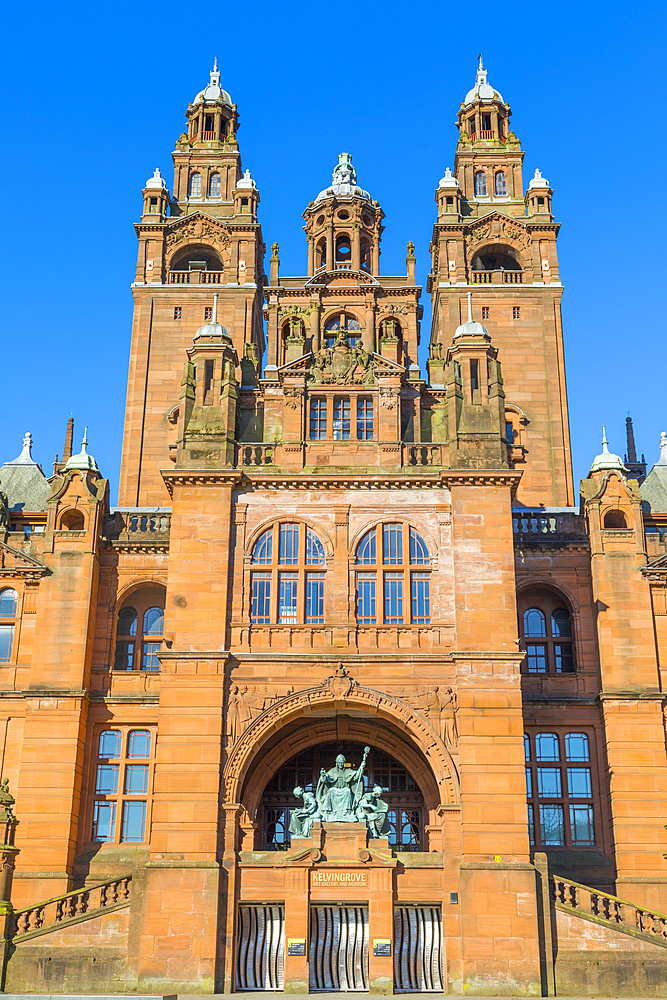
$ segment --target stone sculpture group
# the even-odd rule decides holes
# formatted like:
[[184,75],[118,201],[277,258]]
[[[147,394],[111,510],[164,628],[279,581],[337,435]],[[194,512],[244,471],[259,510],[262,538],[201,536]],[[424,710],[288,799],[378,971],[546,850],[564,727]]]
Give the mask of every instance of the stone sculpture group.
[[318,819],[327,822],[366,822],[372,838],[384,837],[389,831],[388,806],[381,798],[383,789],[376,784],[371,791],[364,791],[364,772],[370,748],[366,746],[360,766],[356,770],[346,767],[345,755],[339,754],[336,758],[335,766],[328,771],[321,769],[316,792],[306,791],[298,785],[294,790],[295,797],[303,800],[303,806],[294,810],[291,815],[289,830],[294,837],[311,837],[313,823]]

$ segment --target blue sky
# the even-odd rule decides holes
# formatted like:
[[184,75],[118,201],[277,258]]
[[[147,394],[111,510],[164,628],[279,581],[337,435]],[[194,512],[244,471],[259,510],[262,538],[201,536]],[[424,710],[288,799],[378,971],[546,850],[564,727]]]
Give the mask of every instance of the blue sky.
[[[133,224],[140,217],[144,181],[158,164],[171,187],[171,149],[184,124],[184,109],[207,81],[214,54],[218,56],[222,83],[239,107],[241,159],[258,183],[264,243],[279,241],[282,273],[304,273],[306,249],[300,213],[328,182],[339,151],[351,151],[360,182],[386,212],[382,272],[404,274],[406,241],[416,244],[418,279],[425,285],[436,185],[447,165],[454,166],[456,108],[474,81],[477,53],[482,51],[491,82],[512,106],[514,128],[525,150],[524,182],[538,166],[554,188],[554,211],[562,226],[559,242],[567,371],[575,478],[586,474],[606,421],[611,449],[624,453],[626,413],[633,415],[638,448],[651,464],[659,455],[658,436],[667,426],[664,284],[665,150],[667,127],[661,108],[666,16],[663,7],[652,3],[634,9],[620,3],[442,4],[431,3],[277,4],[188,6],[183,4],[75,3],[11,5],[4,14],[6,44],[0,94],[5,140],[0,168],[5,206],[2,246],[3,428],[0,462],[16,457],[27,428],[35,438],[34,456],[49,474],[55,451],[61,452],[67,417],[75,416],[77,440],[87,422],[90,446],[116,497],[132,311],[130,288],[137,253]],[[428,341],[431,302],[424,296],[423,349]]]

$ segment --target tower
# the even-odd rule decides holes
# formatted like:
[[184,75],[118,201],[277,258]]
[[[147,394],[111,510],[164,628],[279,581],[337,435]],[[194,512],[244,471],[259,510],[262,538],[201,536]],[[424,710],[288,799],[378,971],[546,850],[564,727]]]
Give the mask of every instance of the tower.
[[487,322],[503,365],[508,456],[509,466],[523,471],[516,502],[527,506],[543,504],[566,505],[574,504],[560,306],[562,292],[556,248],[559,227],[551,213],[552,188],[537,170],[524,197],[522,174],[523,150],[510,125],[511,109],[489,82],[480,58],[476,82],[462,103],[456,120],[459,133],[453,173],[448,168],[436,191],[437,217],[431,246],[432,267],[427,286],[433,301],[433,319],[429,366],[430,381],[435,390],[442,384],[442,359],[456,328],[464,321],[468,292],[472,293],[473,319]]
[[133,284],[134,314],[119,499],[123,506],[164,506],[169,498],[160,473],[176,460],[182,370],[186,350],[192,349],[194,333],[212,317],[216,292],[218,317],[234,344],[230,357],[260,359],[264,349],[262,314],[264,245],[257,217],[259,193],[249,170],[243,171],[236,135],[239,125],[236,106],[221,86],[216,60],[207,85],[186,108],[187,130],[180,135],[173,153],[174,178],[172,195],[158,169],[144,186],[142,221],[135,226],[139,242],[136,276]]

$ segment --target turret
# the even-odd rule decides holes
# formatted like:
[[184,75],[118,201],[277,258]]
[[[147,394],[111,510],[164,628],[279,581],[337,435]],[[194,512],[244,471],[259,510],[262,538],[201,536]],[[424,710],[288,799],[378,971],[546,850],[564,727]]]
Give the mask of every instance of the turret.
[[536,168],[534,176],[529,183],[526,195],[526,214],[532,222],[548,223],[553,221],[552,208],[552,201],[553,191],[550,187],[547,179],[543,177],[540,171]]
[[143,212],[141,222],[145,224],[165,222],[168,214],[170,199],[169,192],[165,181],[162,177],[159,168],[156,168],[152,177],[148,179],[142,193],[144,200]]

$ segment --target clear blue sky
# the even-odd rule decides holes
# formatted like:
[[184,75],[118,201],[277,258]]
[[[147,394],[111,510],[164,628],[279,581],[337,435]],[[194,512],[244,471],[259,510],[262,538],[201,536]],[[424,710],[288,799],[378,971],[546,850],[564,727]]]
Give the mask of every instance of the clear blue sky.
[[[158,164],[172,187],[171,150],[184,125],[184,109],[206,83],[214,54],[241,118],[239,138],[244,168],[249,166],[261,192],[260,216],[266,245],[279,241],[282,273],[304,273],[306,250],[301,215],[304,207],[328,182],[339,151],[351,151],[361,185],[380,201],[386,214],[382,262],[384,273],[404,273],[406,241],[415,241],[419,280],[425,285],[436,185],[447,165],[454,166],[456,108],[474,81],[477,53],[482,51],[491,82],[512,106],[513,126],[526,151],[524,180],[539,166],[554,188],[554,211],[562,226],[558,247],[565,290],[563,309],[575,478],[584,476],[599,447],[600,425],[606,421],[611,449],[623,454],[626,413],[633,415],[638,449],[657,461],[659,432],[667,427],[665,328],[665,121],[662,105],[666,16],[663,6],[595,2],[550,4],[335,3],[207,4],[69,3],[12,4],[4,11],[5,43],[0,93],[5,135],[1,167],[5,209],[2,246],[3,428],[0,462],[18,456],[24,431],[33,431],[35,457],[49,474],[55,451],[61,452],[67,418],[74,414],[77,440],[88,423],[90,448],[117,493],[132,308],[130,285],[137,256],[133,224],[141,214],[143,184]],[[428,342],[430,303],[426,296],[422,344]]]

